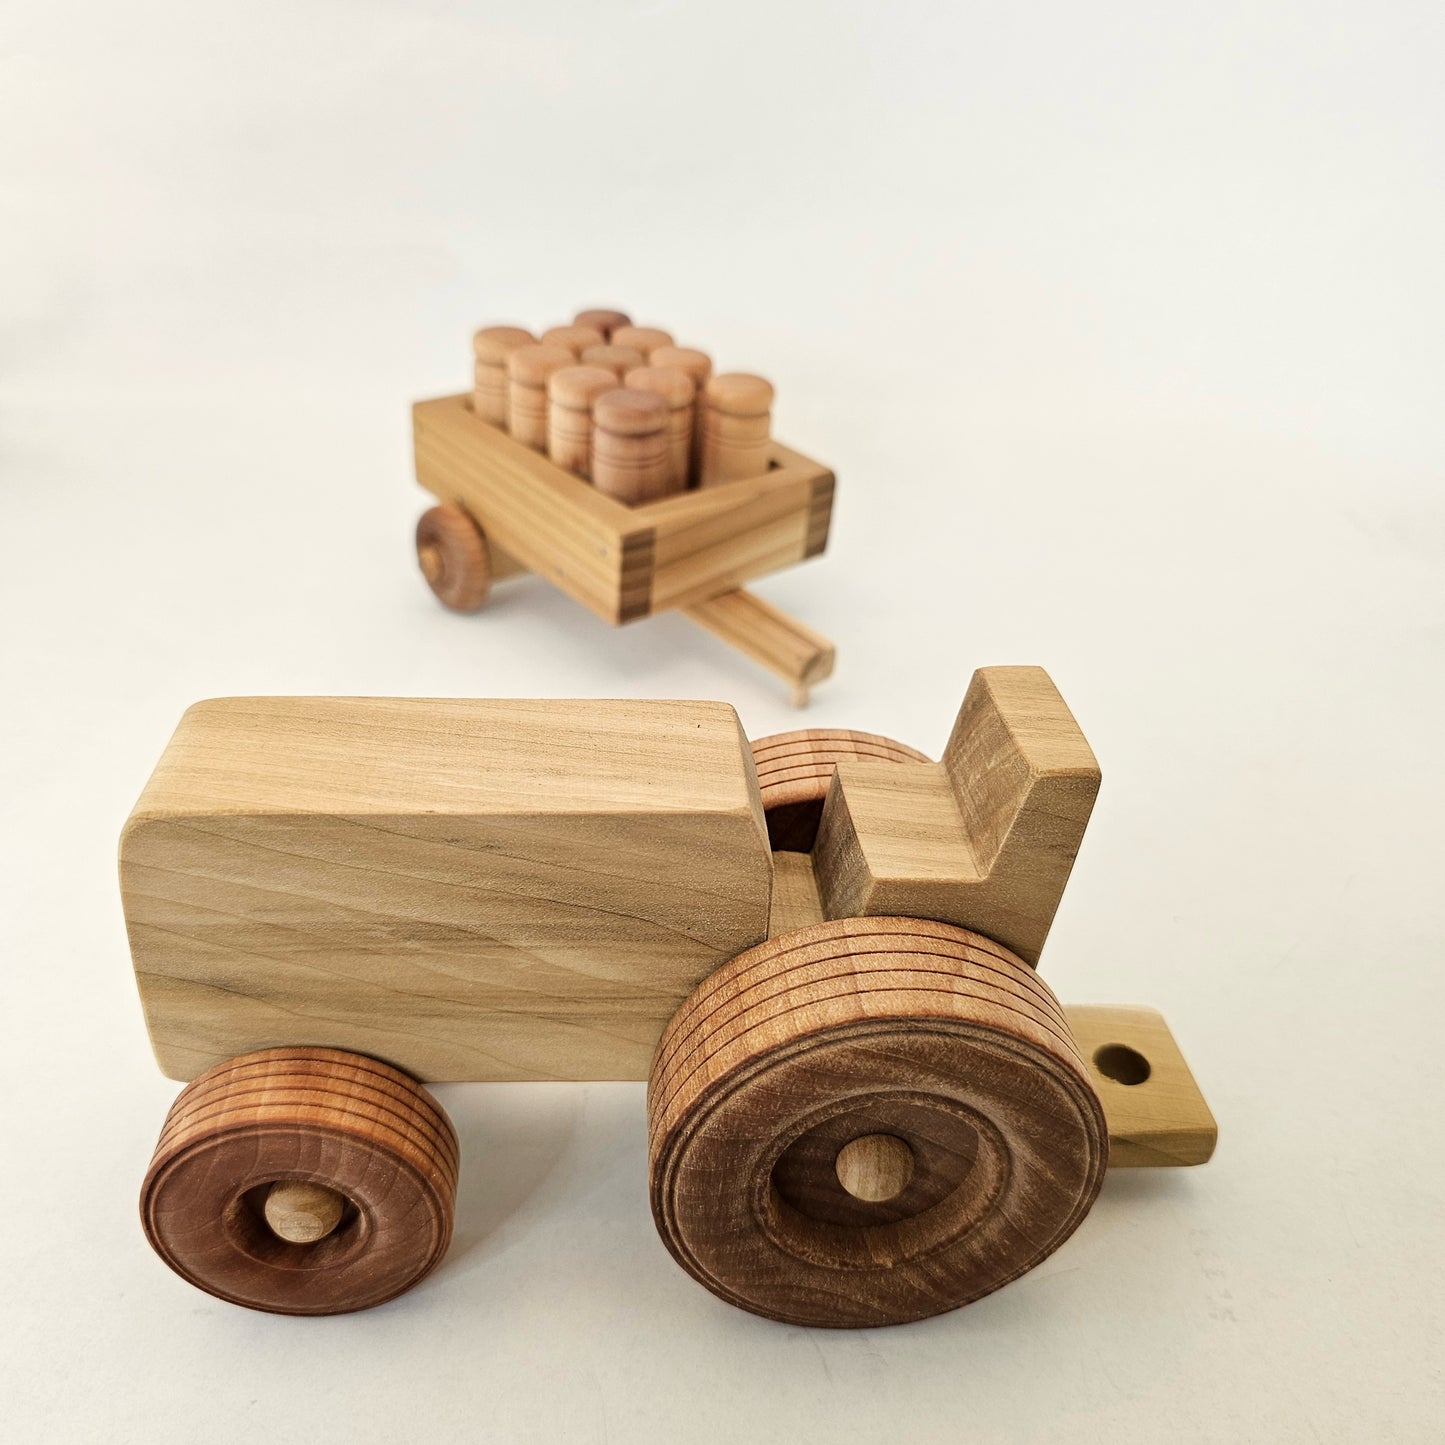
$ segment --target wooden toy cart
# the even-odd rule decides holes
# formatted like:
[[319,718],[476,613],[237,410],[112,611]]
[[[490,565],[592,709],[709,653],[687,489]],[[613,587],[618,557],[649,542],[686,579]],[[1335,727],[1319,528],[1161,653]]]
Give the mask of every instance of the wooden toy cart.
[[523,570],[535,571],[608,622],[618,625],[674,608],[787,681],[798,706],[807,703],[810,688],[831,674],[835,649],[828,640],[742,588],[744,583],[823,552],[828,538],[835,479],[826,468],[773,441],[769,469],[759,477],[677,494],[632,508],[616,501],[477,416],[466,394],[421,402],[413,408],[417,480],[442,504],[422,517],[417,540],[419,565],[439,599],[459,610],[472,610],[484,601],[492,581]]
[[1094,755],[1046,674],[1031,667],[976,673],[940,762],[868,733],[807,731],[747,743],[732,709],[718,703],[259,698],[202,702],[187,712],[123,832],[119,867],[136,977],[161,1068],[187,1083],[167,1119],[141,1193],[144,1229],[167,1265],[205,1291],[252,1308],[313,1315],[375,1306],[415,1284],[441,1261],[451,1235],[459,1140],[422,1080],[647,1079],[651,1207],[663,1241],[685,1269],[727,1302],[798,1325],[865,1326],[913,1320],[963,1305],[1023,1274],[1063,1244],[1093,1205],[1107,1166],[1199,1164],[1214,1148],[1215,1124],[1162,1018],[1147,1009],[1064,1008],[1034,971],[1099,787]]

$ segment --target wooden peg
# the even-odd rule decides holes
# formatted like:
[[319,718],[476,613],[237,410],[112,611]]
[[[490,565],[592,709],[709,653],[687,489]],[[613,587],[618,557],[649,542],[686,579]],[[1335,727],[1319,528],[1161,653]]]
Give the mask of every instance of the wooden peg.
[[666,493],[668,470],[668,404],[655,393],[627,388],[615,388],[600,395],[593,404],[594,433],[593,438],[592,480],[597,489],[631,506],[651,500]]
[[689,485],[696,485],[700,469],[706,387],[712,372],[712,361],[706,352],[692,348],[671,346],[657,348],[649,359],[652,366],[676,366],[685,372],[693,382],[695,391],[693,410]]
[[653,393],[661,397],[668,406],[668,464],[667,491],[681,491],[687,488],[690,469],[695,387],[691,379],[680,368],[665,366],[641,366],[629,371],[623,379],[626,387]]
[[562,368],[552,373],[548,381],[548,455],[555,464],[583,478],[591,477],[592,403],[603,393],[616,388],[617,378],[610,369],[589,365],[577,365]]
[[513,326],[488,326],[477,331],[473,338],[475,364],[474,377],[473,410],[483,421],[505,428],[508,424],[508,390],[507,359],[511,352],[521,346],[535,344],[536,338],[527,330]]
[[601,330],[593,327],[581,325],[569,325],[549,328],[542,333],[540,340],[545,344],[564,346],[570,351],[575,359],[580,359],[583,351],[591,347],[604,344],[605,336]]
[[632,347],[640,351],[649,359],[653,351],[661,347],[674,345],[674,339],[671,334],[658,328],[636,326],[629,324],[615,328],[609,339],[612,344]]
[[268,1192],[263,1205],[264,1218],[272,1231],[279,1239],[296,1244],[311,1244],[330,1235],[340,1221],[345,1208],[345,1197],[325,1186],[307,1181],[288,1180],[275,1182]]
[[758,376],[738,373],[711,377],[706,387],[699,485],[705,487],[731,481],[759,477],[767,472],[770,449],[770,414],[774,391],[770,383]]
[[518,347],[510,353],[508,359],[509,393],[509,430],[517,440],[539,451],[545,451],[547,443],[547,383],[554,372],[575,363],[571,350],[555,344],[539,343]]
[[647,365],[645,354],[636,348],[607,344],[587,348],[582,354],[582,361],[585,365],[606,367],[612,370],[619,382],[628,370]]
[[590,309],[577,312],[573,324],[577,326],[590,327],[602,333],[604,339],[610,340],[613,331],[620,327],[631,324],[631,318],[624,312],[608,309]]

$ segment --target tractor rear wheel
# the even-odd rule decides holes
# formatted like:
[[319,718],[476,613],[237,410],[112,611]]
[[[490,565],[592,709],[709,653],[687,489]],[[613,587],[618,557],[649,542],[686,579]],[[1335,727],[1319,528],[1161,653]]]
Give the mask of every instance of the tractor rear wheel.
[[654,1219],[666,1245],[685,1270],[726,1301],[773,1319],[810,1326],[874,1326],[920,1319],[967,1304],[1033,1268],[1066,1241],[1095,1201],[1107,1163],[1108,1138],[1102,1108],[1058,1002],[1030,967],[977,933],[926,920],[872,917],[828,922],[786,933],[737,957],[706,979],[672,1018],[658,1046],[648,1092],[650,1189]]
[[839,729],[804,729],[760,738],[751,744],[773,851],[810,852],[815,841],[824,802],[837,764],[844,761],[885,762],[930,762],[924,753],[882,735]]

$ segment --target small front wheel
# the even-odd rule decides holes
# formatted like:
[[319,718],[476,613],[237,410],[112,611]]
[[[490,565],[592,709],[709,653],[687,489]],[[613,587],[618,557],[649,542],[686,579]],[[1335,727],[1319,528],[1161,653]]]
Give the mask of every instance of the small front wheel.
[[275,1048],[238,1057],[199,1076],[182,1091],[167,1118],[141,1193],[142,1222],[151,1245],[176,1273],[214,1296],[254,1309],[302,1316],[342,1313],[380,1304],[413,1287],[439,1263],[451,1242],[459,1147],[449,1120],[431,1095],[405,1073],[365,1056],[324,1048]]
[[419,566],[431,590],[446,607],[457,612],[474,612],[484,605],[491,590],[493,571],[487,539],[479,526],[458,506],[448,503],[432,507],[419,519],[416,531],[416,548]]

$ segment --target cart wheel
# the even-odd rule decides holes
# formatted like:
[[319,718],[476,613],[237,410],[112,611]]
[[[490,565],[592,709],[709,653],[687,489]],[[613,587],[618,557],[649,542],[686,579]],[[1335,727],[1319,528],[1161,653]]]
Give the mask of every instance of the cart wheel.
[[675,1014],[658,1045],[648,1092],[651,1204],[662,1240],[686,1270],[722,1299],[758,1314],[804,1326],[873,1326],[921,1319],[968,1303],[1026,1272],[1062,1245],[1093,1205],[1107,1165],[1105,1118],[1058,1002],[1029,966],[982,936],[931,921],[874,917],[829,922],[787,933],[739,956],[707,978]]
[[462,612],[477,611],[486,602],[492,583],[492,570],[488,545],[484,533],[462,509],[452,504],[441,504],[426,511],[419,520],[416,531],[416,547],[419,565],[428,584],[441,602],[451,610]]
[[773,851],[809,852],[813,848],[825,799],[837,764],[844,761],[929,762],[927,755],[891,739],[868,733],[834,729],[807,729],[763,737],[751,744]]
[[167,1265],[199,1288],[233,1303],[278,1313],[316,1315],[364,1309],[391,1299],[418,1283],[440,1261],[450,1243],[458,1163],[457,1138],[443,1110],[421,1086],[386,1063],[326,1048],[278,1048],[245,1055],[205,1072],[182,1091],[168,1116],[141,1192],[141,1214],[148,1239]]

